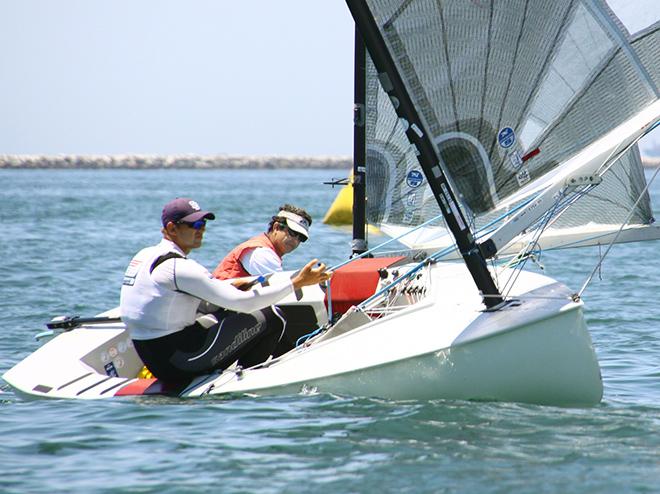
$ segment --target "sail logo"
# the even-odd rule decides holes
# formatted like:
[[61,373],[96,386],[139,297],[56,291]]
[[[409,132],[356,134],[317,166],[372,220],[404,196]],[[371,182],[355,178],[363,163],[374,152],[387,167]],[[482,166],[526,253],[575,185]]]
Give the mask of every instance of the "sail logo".
[[508,127],[504,127],[499,131],[498,136],[498,142],[501,147],[506,149],[511,147],[515,142],[515,134],[512,128]]
[[424,179],[423,174],[418,170],[412,170],[407,174],[406,181],[407,185],[412,188],[416,188],[420,186]]

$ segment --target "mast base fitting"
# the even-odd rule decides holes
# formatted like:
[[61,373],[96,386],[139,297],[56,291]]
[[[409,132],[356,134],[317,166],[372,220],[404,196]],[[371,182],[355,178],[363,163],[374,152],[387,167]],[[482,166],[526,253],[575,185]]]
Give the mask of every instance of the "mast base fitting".
[[360,253],[364,252],[368,250],[367,243],[365,240],[361,239],[353,239],[351,242],[351,247],[353,252],[360,252]]

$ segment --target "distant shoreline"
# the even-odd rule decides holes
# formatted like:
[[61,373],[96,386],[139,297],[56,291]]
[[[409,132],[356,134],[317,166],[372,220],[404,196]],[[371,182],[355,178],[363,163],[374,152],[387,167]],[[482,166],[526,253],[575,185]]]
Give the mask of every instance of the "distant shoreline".
[[352,168],[352,158],[343,156],[316,156],[312,157],[298,156],[261,156],[197,155],[54,155],[0,155],[0,168],[9,169],[304,169]]
[[644,167],[650,168],[654,168],[660,166],[660,156],[653,156],[649,157],[642,157],[642,163]]
[[[54,156],[42,155],[0,155],[0,169],[335,169],[339,168],[348,169],[352,168],[352,158],[345,156],[264,156],[196,155],[58,155]],[[642,157],[642,162],[645,167],[655,167],[660,165],[660,157]]]

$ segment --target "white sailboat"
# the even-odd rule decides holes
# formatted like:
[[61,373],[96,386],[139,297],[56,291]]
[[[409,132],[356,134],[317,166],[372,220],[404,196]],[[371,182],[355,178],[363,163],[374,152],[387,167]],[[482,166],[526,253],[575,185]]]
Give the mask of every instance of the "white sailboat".
[[[660,121],[659,20],[640,33],[629,33],[603,1],[540,0],[536,2],[435,2],[423,0],[346,0],[370,55],[365,64],[365,112],[358,97],[356,129],[365,134],[363,151],[356,153],[355,181],[366,183],[367,217],[385,229],[413,232],[405,241],[423,257],[420,263],[411,257],[358,259],[338,270],[327,293],[319,287],[307,287],[300,298],[290,296],[281,305],[302,336],[293,350],[250,369],[232,368],[177,386],[137,377],[142,365],[115,309],[90,320],[63,322],[74,328],[55,337],[2,376],[17,390],[36,396],[90,399],[160,392],[180,396],[322,392],[397,399],[460,399],[499,400],[564,405],[588,405],[600,402],[603,390],[598,363],[585,322],[581,294],[546,276],[520,269],[537,249],[655,239],[660,237],[654,223],[636,143]],[[444,262],[453,256],[463,260]]]

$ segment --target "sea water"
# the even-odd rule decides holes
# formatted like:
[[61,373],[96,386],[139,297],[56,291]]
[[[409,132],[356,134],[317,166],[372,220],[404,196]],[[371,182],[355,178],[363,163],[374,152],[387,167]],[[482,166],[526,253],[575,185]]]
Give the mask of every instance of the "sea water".
[[[589,408],[566,408],[508,403],[449,401],[394,401],[323,394],[257,398],[183,400],[156,396],[94,401],[26,399],[5,386],[0,394],[0,493],[78,492],[83,493],[217,493],[510,493],[603,493],[660,492],[660,272],[658,265],[660,242],[616,245],[584,295],[587,319],[604,378],[603,403]],[[285,268],[294,269],[315,256],[333,266],[349,256],[350,231],[321,224],[321,219],[338,191],[321,183],[347,175],[347,170],[158,170],[0,170],[0,245],[4,257],[0,288],[1,335],[0,340],[0,374],[40,346],[33,337],[53,315],[72,314],[91,316],[117,305],[123,270],[135,251],[159,241],[161,205],[177,196],[191,196],[218,217],[207,226],[204,245],[192,255],[211,269],[234,244],[264,230],[271,216],[286,202],[303,207],[315,217],[310,240],[285,258]],[[547,274],[578,290],[598,260],[598,248],[544,253],[541,260]],[[652,195],[660,204],[660,184],[653,185]],[[371,246],[384,239],[372,236]]]

